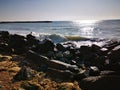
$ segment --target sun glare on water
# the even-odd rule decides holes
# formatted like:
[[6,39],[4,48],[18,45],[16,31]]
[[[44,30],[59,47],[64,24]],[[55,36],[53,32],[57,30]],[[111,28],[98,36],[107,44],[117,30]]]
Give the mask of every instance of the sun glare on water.
[[94,28],[97,21],[98,20],[81,20],[80,21],[76,21],[72,22],[76,25],[77,25],[78,28],[79,26],[78,35],[89,38],[93,38],[94,34]]
[[86,25],[91,25],[95,24],[98,20],[77,20],[79,21],[73,21],[75,22],[73,23],[80,24],[83,25],[81,24]]

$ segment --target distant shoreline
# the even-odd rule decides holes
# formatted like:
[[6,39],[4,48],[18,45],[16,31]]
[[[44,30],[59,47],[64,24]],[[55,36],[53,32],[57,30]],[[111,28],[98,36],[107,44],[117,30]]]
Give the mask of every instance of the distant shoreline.
[[0,22],[0,24],[3,23],[52,23],[52,21],[4,21]]

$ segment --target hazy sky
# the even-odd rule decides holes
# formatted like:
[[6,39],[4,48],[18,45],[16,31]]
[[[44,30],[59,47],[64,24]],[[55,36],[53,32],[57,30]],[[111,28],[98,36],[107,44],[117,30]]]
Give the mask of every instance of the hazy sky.
[[93,20],[100,19],[120,19],[120,0],[0,0],[0,21],[11,20],[73,20],[90,19],[95,19]]

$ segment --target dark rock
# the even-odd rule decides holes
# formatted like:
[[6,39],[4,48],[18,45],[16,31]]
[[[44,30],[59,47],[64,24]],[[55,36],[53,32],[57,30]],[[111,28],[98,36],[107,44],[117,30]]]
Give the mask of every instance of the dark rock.
[[100,46],[93,44],[91,47],[91,51],[94,52],[100,52],[98,51],[102,48]]
[[63,46],[68,50],[76,48],[76,45],[72,42],[68,41],[68,42],[63,43]]
[[100,54],[98,55],[104,55],[102,56],[108,55],[106,54],[110,51],[106,48],[101,48],[98,53]]
[[69,81],[67,80],[71,81],[74,75],[71,71],[67,70],[60,70],[52,68],[48,68],[47,72],[46,70],[46,75],[53,78],[54,79],[58,79],[64,81]]
[[6,43],[0,43],[0,52],[8,52],[6,53],[12,52],[12,49],[8,47],[10,46]]
[[82,81],[81,80],[79,84],[81,88],[81,89],[86,90],[120,90],[120,85],[119,87],[120,80],[120,76],[96,76],[92,77],[88,77],[84,79]]
[[119,45],[120,45],[120,41],[118,40],[109,40],[111,41],[107,42],[107,44],[102,47],[104,47],[108,49],[109,50],[111,50],[115,47]]
[[66,49],[62,44],[58,43],[57,45],[56,43],[56,48],[60,51],[65,51]]
[[13,49],[14,49],[14,53],[21,54],[26,52],[26,41],[24,36],[16,35],[12,35],[11,34],[10,39],[8,43],[9,47]]
[[80,49],[80,53],[85,54],[91,53],[91,47],[87,46],[81,46]]
[[38,53],[47,53],[49,51],[54,51],[55,46],[53,42],[49,39],[45,39],[38,44],[40,45],[36,45],[38,46],[33,50],[36,51]]
[[29,50],[27,53],[27,58],[33,63],[39,66],[39,65],[46,64],[47,61],[48,63],[49,59],[47,57],[40,55],[39,54],[34,52],[35,51]]
[[76,72],[77,73],[79,71],[77,66],[68,64],[57,60],[51,60],[47,62],[46,61],[46,65],[49,67],[61,70],[69,70],[75,73]]
[[111,61],[111,63],[120,62],[120,45],[117,46],[111,50],[110,54],[109,52],[109,57]]
[[117,63],[112,63],[105,66],[105,70],[111,70],[120,72],[120,62],[115,62]]
[[40,65],[44,64],[48,67],[49,67],[61,70],[68,70],[72,71],[77,72],[79,71],[77,66],[76,65],[72,65],[56,60],[49,60],[48,58],[38,54],[33,51],[29,50],[28,54],[27,52],[27,57],[32,60],[35,60],[33,62],[38,65]]
[[0,37],[5,38],[9,36],[9,32],[7,31],[0,31]]
[[35,38],[36,37],[31,34],[33,33],[26,35],[27,43],[27,44],[29,47],[33,47],[33,44],[35,46],[39,44],[40,41]]
[[73,80],[81,81],[82,79],[87,77],[89,74],[90,73],[86,70],[81,70],[79,73],[74,75]]
[[89,71],[89,75],[92,76],[96,76],[100,75],[100,69],[99,71],[98,67],[94,66],[91,66]]
[[35,74],[35,71],[29,68],[30,67],[23,66],[25,67],[22,67],[20,71],[14,76],[14,80],[29,80],[33,78]]

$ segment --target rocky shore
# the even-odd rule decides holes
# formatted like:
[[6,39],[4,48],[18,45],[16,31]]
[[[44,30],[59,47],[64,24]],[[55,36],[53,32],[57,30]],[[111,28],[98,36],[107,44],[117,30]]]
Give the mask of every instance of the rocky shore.
[[[120,90],[119,84],[120,82],[120,40],[116,39],[108,40],[104,45],[100,46],[93,44],[91,46],[87,45],[82,45],[78,48],[73,42],[69,41],[55,44],[54,42],[47,38],[41,41],[37,39],[33,35],[29,34],[25,36],[18,35],[16,34],[12,35],[7,31],[0,31],[0,78],[0,90]],[[100,42],[97,40],[96,38],[96,42]],[[91,42],[93,41],[92,39]]]

